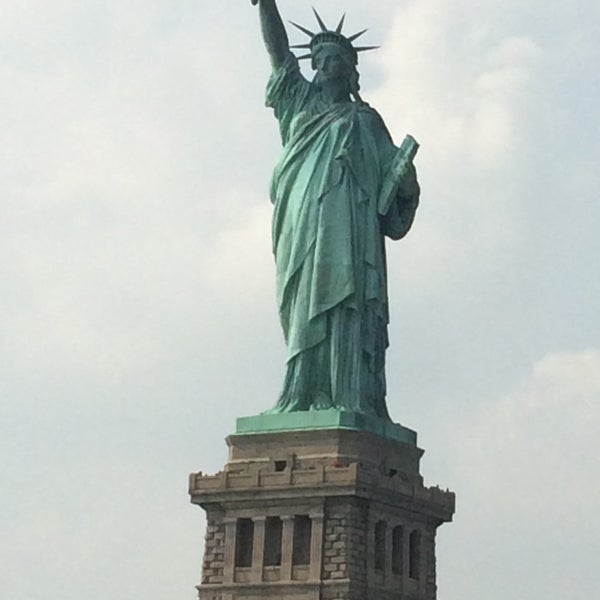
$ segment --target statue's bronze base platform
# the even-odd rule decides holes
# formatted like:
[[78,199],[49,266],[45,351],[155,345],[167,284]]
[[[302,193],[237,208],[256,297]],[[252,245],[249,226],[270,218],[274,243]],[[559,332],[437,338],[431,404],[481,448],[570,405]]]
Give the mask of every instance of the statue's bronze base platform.
[[329,410],[316,410],[281,413],[265,413],[258,415],[238,418],[236,424],[236,434],[248,434],[289,431],[320,430],[324,429],[328,430],[343,429],[373,433],[379,436],[414,446],[418,445],[416,432],[401,425],[392,422],[389,418],[385,419],[354,412],[331,409]]
[[215,475],[191,474],[190,479],[191,501],[206,510],[208,519],[202,581],[198,587],[200,600],[434,600],[436,596],[435,554],[435,534],[438,526],[452,519],[455,500],[453,493],[435,488],[426,488],[419,472],[419,462],[423,452],[414,445],[351,429],[321,429],[238,435],[228,437],[229,459],[223,471]]

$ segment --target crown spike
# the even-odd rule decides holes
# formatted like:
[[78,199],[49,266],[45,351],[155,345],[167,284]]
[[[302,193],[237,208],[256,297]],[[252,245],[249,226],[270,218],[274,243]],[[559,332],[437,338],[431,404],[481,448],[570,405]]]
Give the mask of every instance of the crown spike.
[[312,58],[312,54],[308,54],[304,55],[297,57],[297,60],[301,60],[310,59]]
[[361,36],[369,30],[367,29],[365,29],[361,31],[348,37],[348,41],[352,42],[359,38]]
[[290,48],[295,49],[309,49],[311,48],[311,44],[310,43],[308,44],[302,44],[294,45],[290,46]]
[[313,11],[317,20],[317,21],[323,32],[327,32],[329,30],[328,29],[322,18],[320,16],[314,7],[313,6]]
[[346,13],[344,13],[336,29],[336,33],[341,34],[344,24],[346,16]]
[[300,25],[292,21],[290,21],[291,24],[298,29],[307,35],[312,38],[316,35],[315,33]]
[[378,49],[382,46],[365,46],[363,47],[356,47],[354,48],[356,52],[361,52],[373,50]]

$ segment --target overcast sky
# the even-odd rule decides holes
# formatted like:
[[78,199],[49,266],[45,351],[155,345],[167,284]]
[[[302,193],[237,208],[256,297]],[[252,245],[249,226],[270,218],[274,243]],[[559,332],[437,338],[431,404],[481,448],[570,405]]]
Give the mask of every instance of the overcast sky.
[[[204,513],[187,502],[187,474],[192,471],[217,472],[226,460],[225,436],[233,432],[236,416],[258,413],[275,403],[283,373],[284,349],[275,304],[268,181],[280,148],[276,122],[263,103],[269,65],[260,40],[256,11],[247,0],[0,0],[0,416],[1,422],[0,595],[8,600],[193,600],[202,557]],[[457,491],[456,521],[440,528],[438,552],[440,600],[557,600],[596,597],[600,559],[600,444],[600,81],[600,4],[595,0],[320,0],[315,6],[334,25],[346,9],[348,32],[370,27],[365,43],[382,44],[382,50],[361,55],[362,97],[381,112],[397,143],[410,131],[422,145],[416,162],[423,192],[415,226],[406,239],[388,245],[392,321],[388,356],[389,406],[394,418],[419,432],[425,480]],[[313,26],[310,2],[280,0],[284,17]]]

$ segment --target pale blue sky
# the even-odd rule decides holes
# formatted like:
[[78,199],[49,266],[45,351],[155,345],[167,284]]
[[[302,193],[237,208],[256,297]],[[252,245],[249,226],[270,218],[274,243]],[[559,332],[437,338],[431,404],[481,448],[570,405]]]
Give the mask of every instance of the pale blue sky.
[[[9,600],[193,599],[200,574],[204,517],[187,499],[187,473],[219,470],[227,458],[223,438],[233,431],[235,416],[256,413],[274,404],[283,372],[284,351],[275,306],[268,181],[279,150],[276,121],[264,106],[264,86],[270,69],[260,41],[256,12],[247,0],[204,1],[0,0],[0,397],[1,438],[0,594]],[[595,597],[599,567],[600,297],[600,160],[599,5],[596,1],[399,0],[323,0],[316,5],[328,22],[335,22],[346,9],[348,31],[371,27],[364,40],[384,47],[361,58],[362,96],[381,112],[397,142],[409,131],[422,143],[417,162],[423,194],[415,226],[406,240],[388,245],[392,320],[388,367],[390,411],[397,420],[419,431],[425,480],[457,491],[457,519],[440,530],[438,559],[440,600],[557,600]],[[285,18],[311,25],[310,3],[280,0]]]

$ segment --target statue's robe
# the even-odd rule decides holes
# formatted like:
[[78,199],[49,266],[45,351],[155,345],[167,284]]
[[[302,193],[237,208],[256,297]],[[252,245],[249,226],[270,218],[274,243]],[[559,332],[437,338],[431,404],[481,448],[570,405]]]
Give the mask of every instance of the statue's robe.
[[387,346],[388,307],[384,235],[398,240],[410,230],[418,202],[419,190],[413,168],[404,177],[404,182],[385,215],[379,214],[380,194],[386,178],[396,177],[391,168],[399,149],[394,145],[381,117],[366,104],[355,102],[324,104],[316,87],[301,75],[296,59],[290,54],[284,65],[274,70],[267,89],[267,105],[273,107],[280,126],[283,151],[272,178],[271,197],[274,207],[272,232],[277,274],[277,301],[288,352],[287,371],[282,392],[273,412],[335,408],[387,418],[385,402],[385,350]]

